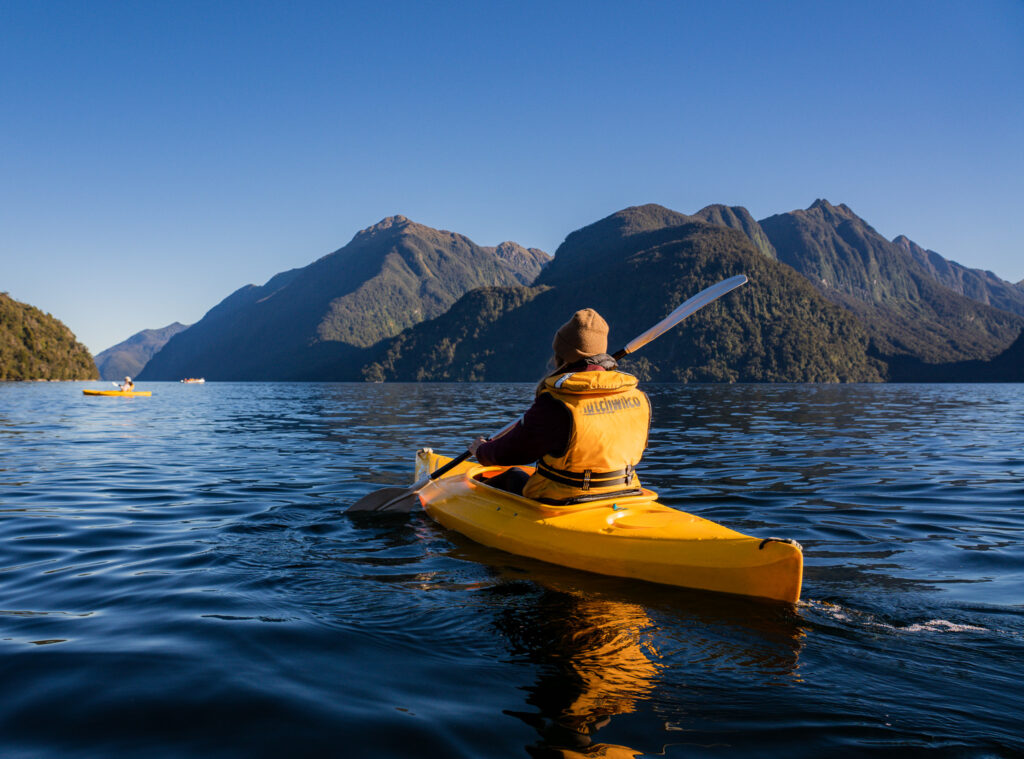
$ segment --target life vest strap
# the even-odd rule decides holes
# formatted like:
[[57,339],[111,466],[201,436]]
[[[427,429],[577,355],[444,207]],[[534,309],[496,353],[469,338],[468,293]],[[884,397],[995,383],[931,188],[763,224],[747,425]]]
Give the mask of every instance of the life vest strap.
[[588,494],[562,499],[557,499],[545,497],[540,497],[535,500],[546,505],[559,506],[575,505],[600,500],[607,500],[632,496],[637,496],[643,494],[642,488],[635,488],[609,492],[605,492],[593,494]]
[[582,472],[576,472],[554,468],[541,461],[537,464],[536,473],[557,483],[579,488],[585,491],[593,487],[602,487],[631,484],[634,478],[634,467],[628,466],[624,469],[607,472],[596,473],[589,469]]

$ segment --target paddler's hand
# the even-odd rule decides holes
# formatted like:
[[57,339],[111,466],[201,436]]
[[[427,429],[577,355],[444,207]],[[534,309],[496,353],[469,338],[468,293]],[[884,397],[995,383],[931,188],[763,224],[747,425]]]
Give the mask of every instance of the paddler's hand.
[[484,437],[479,436],[468,445],[468,449],[471,455],[475,456],[476,452],[480,445],[488,441]]

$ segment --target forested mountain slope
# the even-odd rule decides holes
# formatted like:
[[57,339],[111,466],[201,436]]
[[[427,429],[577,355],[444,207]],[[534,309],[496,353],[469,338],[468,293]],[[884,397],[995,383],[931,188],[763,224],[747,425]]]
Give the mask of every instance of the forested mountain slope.
[[359,376],[355,361],[366,349],[422,321],[442,314],[464,293],[480,286],[515,285],[533,278],[542,264],[544,256],[512,244],[491,248],[480,247],[464,236],[418,224],[397,215],[359,232],[349,244],[303,268],[281,273],[261,287],[249,286],[236,291],[185,332],[174,337],[148,362],[139,379],[174,379],[197,375],[214,380],[244,380],[345,379]]
[[6,293],[0,293],[0,380],[77,380],[98,379],[98,372],[87,347],[79,343],[69,328],[56,318],[30,305],[14,300]]
[[883,365],[867,357],[867,335],[854,318],[819,295],[802,277],[757,249],[743,234],[653,205],[629,208],[569,235],[532,288],[502,288],[468,293],[445,315],[415,327],[389,342],[379,358],[365,366],[365,377],[376,380],[535,380],[546,370],[553,331],[578,308],[595,307],[611,324],[610,351],[620,347],[701,289],[738,273],[746,274],[751,282],[698,313],[624,363],[643,378],[666,381],[879,381]]

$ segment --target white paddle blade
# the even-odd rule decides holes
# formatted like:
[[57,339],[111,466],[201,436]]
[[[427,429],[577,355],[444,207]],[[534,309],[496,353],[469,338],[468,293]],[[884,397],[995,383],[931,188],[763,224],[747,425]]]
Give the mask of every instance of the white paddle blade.
[[632,353],[658,337],[690,315],[734,289],[744,284],[748,281],[745,275],[737,275],[707,288],[689,299],[679,306],[661,321],[629,342],[624,349],[626,354]]

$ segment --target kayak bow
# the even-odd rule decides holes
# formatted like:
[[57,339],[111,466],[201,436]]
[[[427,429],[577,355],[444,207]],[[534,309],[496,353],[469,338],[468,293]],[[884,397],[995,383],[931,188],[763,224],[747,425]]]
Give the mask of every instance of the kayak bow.
[[[802,578],[802,549],[793,540],[750,537],[706,519],[657,503],[657,494],[644,488],[641,495],[599,500],[568,506],[550,506],[488,486],[485,479],[508,469],[463,462],[441,477],[430,481],[418,494],[426,513],[440,524],[482,544],[538,560],[602,574],[637,579],[669,585],[771,599],[791,603],[799,601]],[[416,453],[416,479],[423,478],[452,460],[425,448]]]

